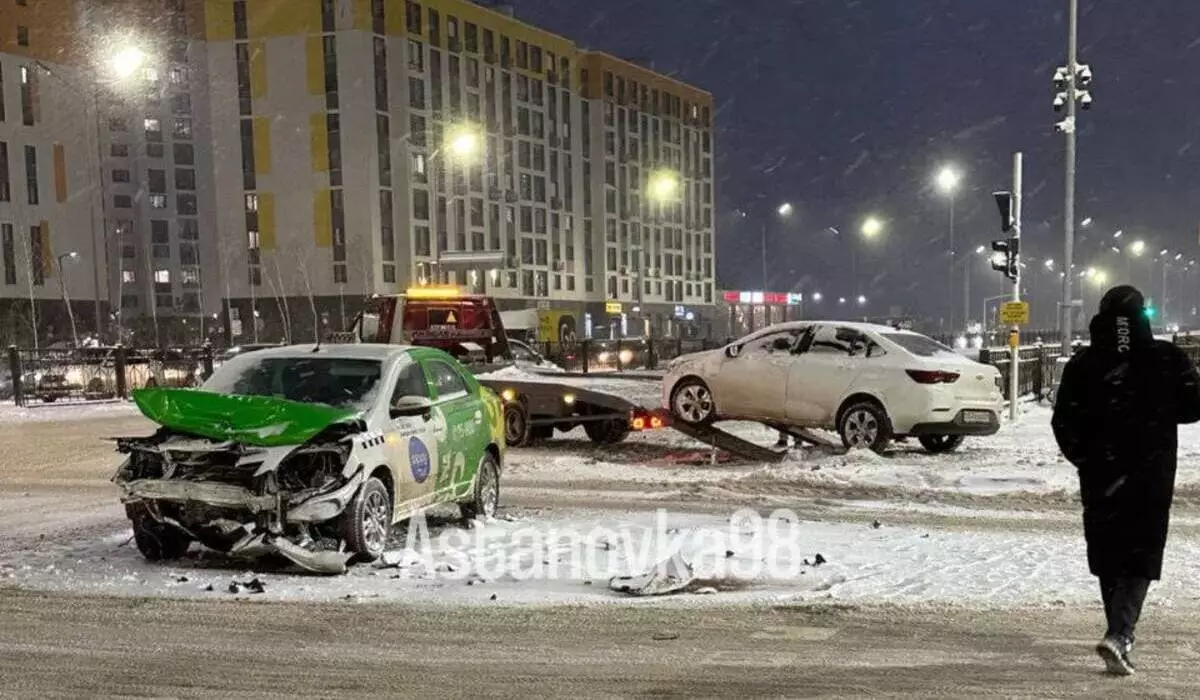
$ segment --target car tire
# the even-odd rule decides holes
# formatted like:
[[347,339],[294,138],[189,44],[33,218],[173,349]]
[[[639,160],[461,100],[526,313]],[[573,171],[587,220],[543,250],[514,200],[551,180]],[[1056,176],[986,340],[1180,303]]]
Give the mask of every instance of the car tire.
[[180,559],[185,556],[191,543],[191,537],[171,525],[155,520],[144,506],[131,506],[128,510],[134,533],[134,541],[139,551],[146,560],[154,562]]
[[500,467],[494,455],[489,450],[484,456],[480,463],[476,476],[470,500],[458,504],[463,520],[470,521],[480,517],[489,518],[495,516],[499,505],[500,487]]
[[862,401],[850,405],[842,411],[838,421],[838,432],[845,447],[849,449],[865,448],[877,452],[882,452],[892,440],[892,426],[885,410],[877,403],[870,401]]
[[593,443],[603,445],[617,444],[623,441],[630,432],[628,421],[624,420],[615,419],[603,421],[593,421],[584,423],[584,431]]
[[698,377],[689,377],[678,382],[672,391],[670,401],[670,408],[671,414],[680,420],[690,425],[710,425],[716,418],[716,407],[712,397],[712,392],[706,383]]
[[357,495],[340,517],[339,529],[346,544],[346,550],[353,554],[356,560],[362,562],[374,561],[384,552],[390,534],[394,509],[391,496],[382,481],[375,477],[370,477],[364,482]]
[[964,437],[960,435],[928,435],[918,437],[920,443],[924,449],[933,454],[939,454],[951,452],[955,450],[962,445],[964,441]]
[[504,404],[503,415],[504,434],[506,445],[517,447],[527,445],[530,440],[530,428],[527,411],[520,403],[510,402]]

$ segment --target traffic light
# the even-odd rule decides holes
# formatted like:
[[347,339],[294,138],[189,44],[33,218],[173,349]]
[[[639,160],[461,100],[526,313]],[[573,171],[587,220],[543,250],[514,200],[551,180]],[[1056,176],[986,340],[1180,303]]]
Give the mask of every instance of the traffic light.
[[1014,226],[1013,199],[1012,192],[1002,191],[992,193],[1000,211],[1001,217],[1001,231],[1005,233],[1011,232]]
[[1151,320],[1155,319],[1156,314],[1156,310],[1154,306],[1154,302],[1153,298],[1148,298],[1145,303],[1144,312],[1146,317]]
[[1001,272],[1011,281],[1015,281],[1018,275],[1019,253],[1019,238],[1012,238],[993,241],[991,245],[993,253],[991,260],[991,265],[994,270]]

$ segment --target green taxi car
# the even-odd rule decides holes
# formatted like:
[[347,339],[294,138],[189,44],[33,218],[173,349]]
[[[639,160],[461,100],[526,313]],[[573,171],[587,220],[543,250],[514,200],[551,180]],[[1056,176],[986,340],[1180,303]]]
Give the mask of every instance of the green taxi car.
[[499,501],[499,482],[505,450],[501,400],[448,354],[433,348],[390,345],[285,346],[237,356],[222,364],[199,389],[143,389],[133,394],[140,411],[162,427],[151,437],[117,438],[118,451],[129,455],[115,475],[139,550],[150,561],[182,557],[193,541],[222,552],[248,554],[276,551],[309,570],[334,573],[344,571],[348,559],[372,560],[383,554],[392,525],[440,504],[458,504],[465,518],[494,515]]

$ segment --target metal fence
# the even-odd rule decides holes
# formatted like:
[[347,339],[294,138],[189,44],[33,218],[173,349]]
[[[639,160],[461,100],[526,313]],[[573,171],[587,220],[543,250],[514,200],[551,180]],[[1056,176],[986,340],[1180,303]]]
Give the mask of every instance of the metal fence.
[[195,386],[212,372],[214,351],[210,345],[195,347],[155,349],[127,348],[122,346],[66,349],[24,349],[13,346],[8,348],[5,370],[0,371],[0,400],[10,400],[21,406],[56,403],[73,403],[128,398],[133,389],[158,386],[187,387]]

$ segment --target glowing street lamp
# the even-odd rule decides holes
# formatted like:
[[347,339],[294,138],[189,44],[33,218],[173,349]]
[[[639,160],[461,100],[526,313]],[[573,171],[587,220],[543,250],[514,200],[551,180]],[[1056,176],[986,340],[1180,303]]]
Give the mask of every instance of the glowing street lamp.
[[874,239],[883,233],[884,226],[883,222],[877,217],[871,216],[865,219],[861,227],[861,232],[866,239]]
[[674,199],[679,189],[679,176],[670,170],[659,170],[650,175],[648,183],[648,195],[653,201],[660,202],[666,202]]
[[952,197],[957,190],[960,180],[960,174],[954,167],[948,165],[940,169],[935,178],[935,182],[939,191],[943,194]]
[[447,133],[446,140],[444,146],[450,156],[458,160],[467,160],[472,158],[479,152],[481,139],[477,129],[467,124],[460,124],[451,127]]
[[819,292],[814,292],[811,297],[812,301],[819,303],[823,299],[823,295]]
[[794,209],[791,203],[785,202],[776,209],[778,215],[785,218],[791,216]]
[[127,46],[112,54],[109,60],[109,64],[116,77],[122,80],[130,78],[147,63],[148,57],[145,51],[135,46]]
[[864,306],[867,302],[867,298],[863,295],[859,295],[856,300],[859,306]]
[[1135,257],[1140,257],[1145,252],[1146,244],[1143,240],[1137,240],[1129,246],[1129,253]]

